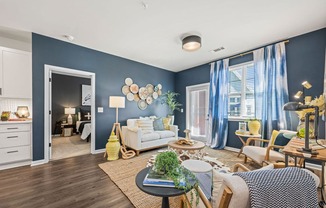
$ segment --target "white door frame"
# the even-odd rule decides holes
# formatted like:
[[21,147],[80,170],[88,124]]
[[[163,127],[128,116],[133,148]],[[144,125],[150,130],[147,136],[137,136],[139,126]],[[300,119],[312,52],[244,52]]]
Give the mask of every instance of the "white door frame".
[[[190,117],[189,119],[190,111],[190,91],[193,90],[197,89],[208,88],[208,92],[207,103],[209,103],[209,87],[210,83],[204,83],[202,84],[193,85],[189,86],[186,86],[186,128],[189,129],[190,127]],[[208,115],[205,115],[207,116],[206,123],[206,137],[208,133],[207,131],[208,129]],[[208,114],[208,112],[206,113]]]
[[91,153],[95,155],[95,113],[96,115],[95,108],[95,73],[84,71],[67,68],[54,66],[50,65],[44,65],[44,157],[45,163],[49,162],[50,151],[49,144],[52,135],[51,116],[50,111],[52,111],[51,107],[52,103],[51,104],[52,94],[52,85],[50,81],[49,81],[52,77],[52,73],[71,76],[86,78],[90,78],[91,80],[92,99],[91,100],[91,119],[92,123],[91,128]]

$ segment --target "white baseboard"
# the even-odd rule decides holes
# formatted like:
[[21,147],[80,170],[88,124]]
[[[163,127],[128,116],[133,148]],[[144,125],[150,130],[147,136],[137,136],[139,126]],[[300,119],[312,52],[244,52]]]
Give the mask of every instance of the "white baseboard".
[[32,161],[31,166],[35,166],[39,165],[46,164],[46,163],[45,159],[41,160]]
[[96,154],[103,153],[107,150],[104,148],[103,149],[99,149],[94,151],[92,154]]
[[226,147],[223,149],[227,150],[239,153],[240,151],[241,150],[233,147],[224,146]]
[[29,161],[21,161],[23,162],[19,162],[4,164],[0,166],[0,170],[11,169],[9,168],[14,168],[22,166],[28,166],[32,163]]

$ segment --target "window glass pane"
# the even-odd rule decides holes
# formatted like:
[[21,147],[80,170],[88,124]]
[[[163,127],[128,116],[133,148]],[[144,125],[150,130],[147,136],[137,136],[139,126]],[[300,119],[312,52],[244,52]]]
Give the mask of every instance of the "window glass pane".
[[[229,76],[230,80],[229,81],[229,107],[228,112],[229,116],[244,117],[252,117],[255,115],[254,108],[255,110],[254,93],[254,68],[252,63],[247,64],[249,65],[244,65],[240,67],[238,66],[235,68],[230,67]],[[245,99],[240,99],[243,95]]]
[[206,112],[207,100],[208,92],[203,90],[199,91],[195,91],[191,92],[190,111],[190,121],[191,127],[190,125],[191,134],[195,136],[205,136],[206,134],[206,116],[207,118]]

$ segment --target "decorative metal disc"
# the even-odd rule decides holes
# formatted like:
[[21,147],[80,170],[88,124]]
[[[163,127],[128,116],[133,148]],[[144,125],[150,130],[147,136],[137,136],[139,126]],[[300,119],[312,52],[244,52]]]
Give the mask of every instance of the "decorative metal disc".
[[146,88],[145,87],[141,87],[139,90],[139,97],[143,100],[145,100],[148,96],[148,92]]
[[157,86],[160,91],[162,89],[162,85],[160,84],[157,85]]

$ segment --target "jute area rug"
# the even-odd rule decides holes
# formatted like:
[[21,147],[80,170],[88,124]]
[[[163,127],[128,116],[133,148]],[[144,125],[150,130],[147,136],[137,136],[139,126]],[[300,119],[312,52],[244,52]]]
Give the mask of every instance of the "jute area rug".
[[[128,160],[119,159],[119,160],[99,164],[99,166],[122,191],[136,208],[157,208],[161,207],[162,198],[149,195],[143,192],[136,186],[135,181],[136,176],[139,171],[146,167],[146,164],[151,155],[156,154],[158,150],[155,150],[143,153],[138,156]],[[239,159],[236,153],[225,150],[214,150],[207,147],[202,151],[207,152],[211,158],[213,157],[224,163],[227,166],[231,167],[237,163],[243,163],[243,155]],[[169,199],[171,208],[176,208],[180,207],[180,197],[170,197]],[[257,167],[252,166],[252,162],[245,165],[250,169],[254,169]]]

